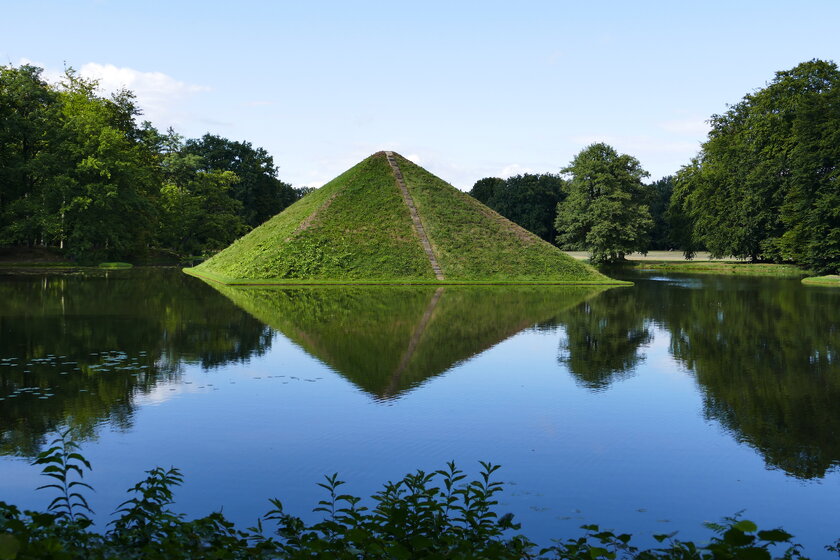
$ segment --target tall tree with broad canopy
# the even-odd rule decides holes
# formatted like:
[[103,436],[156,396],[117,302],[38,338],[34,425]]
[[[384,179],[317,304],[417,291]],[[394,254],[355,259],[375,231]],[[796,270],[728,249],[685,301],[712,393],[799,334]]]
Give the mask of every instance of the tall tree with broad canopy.
[[17,68],[10,66],[0,66],[0,244],[33,245],[46,240],[44,229],[50,218],[44,206],[47,187],[51,177],[61,170],[55,152],[61,140],[61,107],[59,94],[41,78],[42,69],[29,65],[23,65]]
[[819,272],[830,273],[840,271],[840,71],[835,63],[815,59],[798,65],[790,70],[779,72],[765,88],[749,94],[723,114],[711,117],[712,129],[697,158],[677,174],[671,213],[685,216],[693,245],[703,244],[716,257],[732,256],[767,261],[793,261]]
[[590,251],[592,262],[605,263],[621,261],[629,253],[646,250],[653,223],[647,203],[647,188],[641,180],[649,176],[635,157],[620,153],[605,143],[595,143],[583,149],[563,171],[569,176],[566,199],[558,205],[555,226],[558,232],[558,244],[565,249]]

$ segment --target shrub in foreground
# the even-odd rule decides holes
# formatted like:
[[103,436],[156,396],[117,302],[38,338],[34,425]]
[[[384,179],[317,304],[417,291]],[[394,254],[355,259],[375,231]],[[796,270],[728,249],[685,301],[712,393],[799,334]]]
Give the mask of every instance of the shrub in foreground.
[[[361,559],[419,559],[423,558],[490,559],[548,558],[563,559],[739,559],[806,558],[783,529],[760,530],[750,521],[732,518],[707,526],[714,532],[707,544],[676,540],[673,535],[656,535],[660,548],[640,550],[631,544],[632,536],[601,530],[597,525],[584,525],[585,534],[541,549],[517,531],[512,514],[498,515],[495,509],[502,484],[491,479],[499,466],[481,462],[481,473],[471,480],[451,462],[446,468],[430,473],[420,471],[388,484],[372,496],[371,508],[362,504],[361,498],[341,493],[343,482],[334,474],[319,484],[327,494],[314,510],[323,514],[323,520],[311,525],[284,511],[281,501],[271,499],[272,509],[252,528],[238,529],[218,512],[192,521],[168,509],[173,502],[173,489],[183,482],[177,468],[148,470],[146,478],[129,490],[130,497],[118,507],[104,534],[92,531],[91,510],[82,492],[90,488],[81,480],[89,465],[65,431],[35,460],[51,483],[44,486],[57,492],[46,512],[31,512],[0,502],[0,560],[57,559],[287,559],[312,558]],[[840,556],[840,540],[826,550]]]

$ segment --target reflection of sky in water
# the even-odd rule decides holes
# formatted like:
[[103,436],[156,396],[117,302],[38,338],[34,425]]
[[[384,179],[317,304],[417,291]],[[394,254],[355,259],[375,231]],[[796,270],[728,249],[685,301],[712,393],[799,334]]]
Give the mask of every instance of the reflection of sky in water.
[[[108,513],[146,468],[177,465],[186,473],[187,484],[178,491],[179,505],[192,516],[218,509],[245,525],[267,509],[267,497],[279,496],[288,509],[312,520],[311,508],[321,496],[315,485],[321,473],[339,472],[349,491],[363,495],[376,491],[380,484],[417,468],[434,469],[451,460],[474,472],[480,459],[502,464],[501,479],[508,483],[500,509],[514,511],[529,535],[542,539],[572,532],[585,521],[646,534],[680,528],[682,537],[701,536],[700,523],[747,508],[746,516],[768,526],[783,524],[797,535],[827,542],[834,529],[827,516],[815,516],[813,511],[831,511],[839,497],[837,472],[820,482],[804,483],[763,467],[761,458],[703,418],[702,403],[692,376],[679,372],[668,352],[668,333],[657,330],[638,371],[602,392],[584,391],[556,361],[557,334],[528,330],[504,342],[397,399],[378,402],[280,336],[268,354],[249,363],[208,370],[186,365],[180,382],[161,385],[142,398],[131,432],[105,430],[83,450],[93,463],[94,508]],[[4,464],[19,484],[3,476],[0,491],[6,499],[31,507],[42,505],[47,495],[31,493],[34,469]]]
[[[780,469],[767,469],[762,456],[704,413],[704,396],[709,389],[672,356],[672,335],[658,321],[641,320],[648,332],[628,370],[597,391],[585,387],[558,357],[559,345],[576,315],[561,314],[554,324],[519,332],[391,399],[378,399],[282,334],[275,333],[265,354],[204,370],[193,360],[181,361],[176,375],[134,395],[136,407],[129,430],[105,423],[82,449],[95,467],[88,480],[97,488],[91,503],[103,520],[125,497],[124,492],[154,466],[179,466],[187,480],[177,494],[178,510],[195,516],[219,509],[245,527],[268,509],[268,497],[280,497],[288,511],[314,520],[311,510],[323,496],[316,486],[321,474],[339,473],[350,493],[367,496],[383,484],[418,468],[433,470],[454,459],[460,467],[476,473],[479,459],[501,464],[500,479],[508,483],[499,510],[515,512],[525,534],[540,540],[574,534],[583,522],[646,535],[679,530],[681,539],[708,535],[700,524],[746,509],[744,516],[766,527],[785,526],[814,556],[837,535],[833,517],[840,494],[840,473],[836,468],[820,480],[793,479]],[[0,461],[0,498],[25,507],[45,507],[49,494],[32,492],[42,482],[24,460],[7,457]],[[599,303],[611,309],[635,294],[628,290],[586,301],[594,317],[586,328],[610,328],[622,315],[603,315]],[[137,354],[123,356],[112,368],[131,366]]]
[[685,278],[666,276],[645,276],[644,281],[664,282],[672,286],[693,289],[698,289],[703,288],[704,285],[702,279],[696,278]]

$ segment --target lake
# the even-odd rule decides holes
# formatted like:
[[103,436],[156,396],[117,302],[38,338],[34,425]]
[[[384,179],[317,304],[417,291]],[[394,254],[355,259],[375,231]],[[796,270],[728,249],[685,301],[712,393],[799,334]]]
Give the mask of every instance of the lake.
[[279,497],[288,511],[313,521],[322,475],[338,472],[348,492],[366,496],[408,472],[441,468],[450,460],[474,474],[481,459],[502,465],[498,478],[506,483],[498,511],[514,513],[525,534],[540,542],[579,534],[578,526],[591,523],[643,536],[680,530],[680,538],[706,538],[701,524],[741,512],[764,529],[782,525],[815,557],[840,535],[840,291],[802,286],[798,279],[632,274],[633,288],[398,287],[234,288],[210,285],[174,270],[135,269],[126,271],[28,272],[0,273],[0,499],[26,508],[45,508],[52,496],[34,488],[45,483],[31,460],[60,427],[73,426],[94,469],[87,478],[97,491],[89,497],[100,527],[148,468],[178,466],[187,479],[176,495],[176,509],[194,517],[219,510],[244,528],[269,509],[268,498]]

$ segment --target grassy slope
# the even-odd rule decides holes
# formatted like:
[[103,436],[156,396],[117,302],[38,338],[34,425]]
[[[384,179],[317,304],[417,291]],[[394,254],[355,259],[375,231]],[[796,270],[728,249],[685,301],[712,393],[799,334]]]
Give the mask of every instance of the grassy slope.
[[[195,269],[200,274],[210,273],[220,280],[240,278],[256,279],[373,280],[435,279],[431,267],[411,227],[410,216],[396,187],[384,154],[375,154],[293,205]],[[296,231],[300,223],[325,205],[329,203],[303,231]]]
[[418,166],[397,155],[400,167],[428,233],[447,280],[508,280],[578,282],[609,282],[610,280],[585,263],[573,259],[555,247],[507,220],[466,194],[460,191]]
[[[384,154],[373,155],[321,188],[305,197],[204,263],[186,271],[225,283],[436,283],[430,264],[420,245],[409,215]],[[503,283],[508,282],[621,284],[600,274],[587,264],[578,262],[407,160],[399,158],[400,164],[437,254],[447,282]],[[308,220],[308,227],[300,230],[299,225]]]

